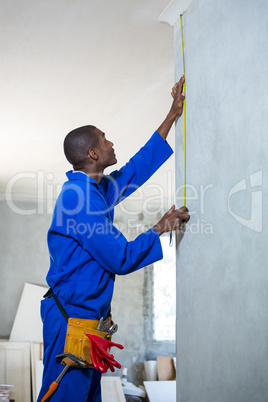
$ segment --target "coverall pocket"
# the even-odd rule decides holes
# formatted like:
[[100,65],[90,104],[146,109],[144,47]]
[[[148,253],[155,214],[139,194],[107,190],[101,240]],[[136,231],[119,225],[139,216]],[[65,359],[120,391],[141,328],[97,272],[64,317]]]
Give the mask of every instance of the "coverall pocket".
[[51,345],[53,345],[61,329],[62,325],[62,319],[61,314],[58,309],[53,299],[46,299],[41,301],[41,316],[43,323],[43,329],[44,351],[45,354],[47,348]]

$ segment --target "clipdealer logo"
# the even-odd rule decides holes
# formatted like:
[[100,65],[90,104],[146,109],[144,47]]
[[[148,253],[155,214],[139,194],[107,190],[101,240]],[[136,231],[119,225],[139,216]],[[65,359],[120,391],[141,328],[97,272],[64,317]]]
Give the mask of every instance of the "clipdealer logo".
[[[234,219],[244,226],[256,232],[262,232],[262,214],[263,196],[263,192],[261,188],[262,184],[262,170],[260,170],[250,175],[250,190],[247,187],[246,180],[245,178],[240,181],[233,186],[229,192],[228,197],[228,208],[229,212]],[[236,194],[242,191],[250,191],[251,188],[255,190],[251,192],[251,207],[250,218],[248,219],[245,218],[232,211],[230,204],[230,199]]]
[[[41,170],[36,172],[21,172],[10,178],[7,184],[5,194],[8,207],[14,212],[21,215],[29,215],[49,213],[53,212],[55,200],[62,189],[62,183],[53,183],[54,176],[51,172],[46,174]],[[263,224],[263,215],[262,211],[263,201],[263,191],[262,187],[263,181],[263,169],[249,175],[248,181],[250,185],[248,187],[246,177],[235,184],[229,191],[227,198],[228,210],[231,216],[240,224],[255,232],[262,232]],[[205,203],[208,190],[212,190],[215,187],[211,184],[205,186],[201,185],[198,187],[188,184],[187,189],[188,193],[187,200],[191,205],[192,209],[189,213],[192,217],[199,210],[197,219],[189,223],[186,227],[188,232],[192,234],[213,234],[213,224],[205,219]],[[120,203],[119,207],[123,213],[127,215],[135,213],[144,213],[150,216],[155,215],[164,211],[168,208],[165,204],[165,192],[162,186],[157,183],[146,186],[151,190],[153,189],[156,194],[149,197],[145,197],[143,191],[146,187],[137,189],[136,196],[133,200],[134,205],[129,212],[124,203]],[[28,209],[24,206],[16,205],[13,190],[19,180],[33,180],[36,186],[38,197],[33,209]],[[250,198],[250,215],[247,219],[235,209],[235,196],[239,194],[244,196],[245,204],[249,204]],[[176,205],[181,205],[183,201],[183,193],[184,185],[174,189],[175,193],[171,191],[167,194],[169,199],[175,199]],[[169,190],[172,186],[171,173],[168,171],[168,176]],[[77,194],[80,201],[85,201],[78,189]],[[67,215],[73,211],[66,210]],[[153,212],[150,210],[153,205]]]

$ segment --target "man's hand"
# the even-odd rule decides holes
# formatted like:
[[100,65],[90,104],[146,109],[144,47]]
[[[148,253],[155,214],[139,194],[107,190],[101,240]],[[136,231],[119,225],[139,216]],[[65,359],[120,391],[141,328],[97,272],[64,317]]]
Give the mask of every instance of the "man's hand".
[[154,228],[159,235],[159,236],[165,232],[169,232],[175,230],[179,230],[183,231],[185,228],[185,224],[189,221],[190,217],[187,207],[184,206],[176,210],[174,204],[169,211],[165,214],[157,224],[152,227]]
[[166,140],[168,134],[174,122],[177,118],[181,116],[183,109],[183,103],[185,98],[185,94],[186,93],[182,92],[183,88],[184,80],[185,82],[184,76],[182,76],[179,81],[180,82],[176,83],[172,90],[171,94],[173,98],[173,102],[169,112],[166,118],[157,130],[164,140]]
[[173,99],[173,103],[171,107],[170,113],[174,114],[176,117],[180,117],[183,111],[183,104],[185,97],[185,93],[181,91],[183,91],[183,85],[185,81],[184,76],[182,76],[179,81],[179,82],[176,83],[172,89],[172,90],[171,94],[174,100]]

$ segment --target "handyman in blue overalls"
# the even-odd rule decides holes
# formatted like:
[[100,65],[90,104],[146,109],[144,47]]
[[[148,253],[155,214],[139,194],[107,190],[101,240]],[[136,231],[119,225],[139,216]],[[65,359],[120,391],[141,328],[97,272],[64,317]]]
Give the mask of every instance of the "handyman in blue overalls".
[[44,370],[42,386],[38,402],[45,400],[71,402],[101,401],[101,391],[100,386],[101,374],[121,365],[113,358],[111,346],[123,348],[111,341],[111,336],[117,329],[111,318],[110,307],[114,287],[115,275],[125,275],[155,262],[163,257],[159,236],[163,233],[182,229],[190,218],[186,206],[176,210],[174,205],[155,226],[139,236],[133,241],[128,242],[121,232],[113,225],[114,206],[123,200],[149,179],[154,172],[168,159],[173,152],[166,140],[169,131],[176,118],[182,114],[184,95],[182,88],[184,76],[172,89],[173,102],[167,117],[145,145],[137,152],[123,168],[108,175],[103,174],[105,168],[117,162],[112,142],[107,139],[105,133],[93,126],[84,126],[70,132],[66,137],[64,143],[64,151],[67,159],[74,167],[67,173],[68,181],[64,183],[62,190],[56,202],[51,225],[48,234],[48,244],[50,256],[50,266],[46,281],[50,288],[41,304],[41,314],[43,322],[44,350]]

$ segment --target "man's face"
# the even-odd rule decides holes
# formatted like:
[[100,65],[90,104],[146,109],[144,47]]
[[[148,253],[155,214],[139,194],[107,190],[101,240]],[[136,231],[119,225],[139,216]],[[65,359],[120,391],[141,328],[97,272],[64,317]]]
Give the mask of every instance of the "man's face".
[[96,127],[95,131],[99,139],[99,143],[96,148],[97,148],[99,157],[99,162],[102,166],[104,169],[109,166],[116,164],[117,162],[116,156],[113,147],[114,144],[110,141],[106,139],[105,133],[100,130]]

